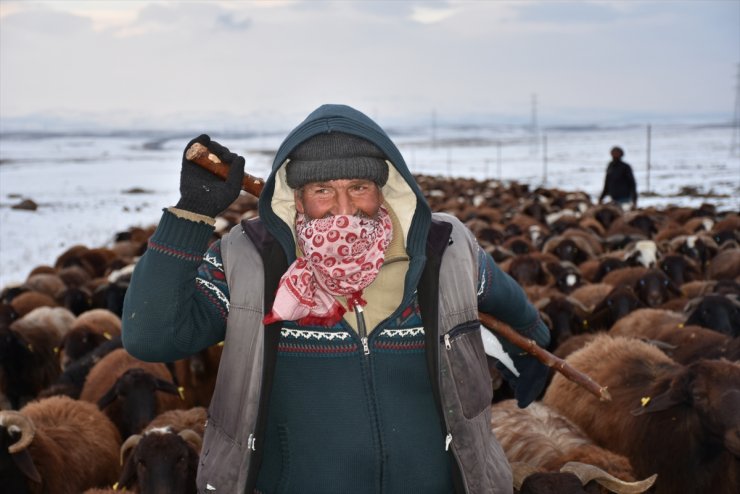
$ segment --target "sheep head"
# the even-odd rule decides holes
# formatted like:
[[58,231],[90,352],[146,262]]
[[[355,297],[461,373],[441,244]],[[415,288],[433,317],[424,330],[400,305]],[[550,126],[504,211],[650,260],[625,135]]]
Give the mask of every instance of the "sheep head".
[[704,434],[722,444],[724,448],[737,458],[740,458],[740,384],[740,363],[723,360],[701,360],[680,369],[671,379],[666,390],[644,402],[642,406],[631,411],[634,416],[658,413],[678,407],[691,410],[701,422]]
[[25,478],[39,484],[43,481],[28,450],[35,437],[36,430],[32,421],[20,412],[7,410],[0,412],[0,472],[3,472],[3,488],[13,492],[23,492],[26,488]]
[[119,487],[130,489],[137,487],[139,492],[154,492],[166,494],[196,494],[195,476],[197,469],[201,439],[199,435],[190,429],[183,430],[176,434],[169,428],[157,428],[146,431],[143,435],[130,436],[121,447],[121,460],[124,465],[119,480]]
[[740,303],[736,297],[710,294],[703,297],[691,300],[684,310],[690,313],[686,321],[686,325],[693,324],[705,327],[733,337],[740,337]]
[[132,368],[125,372],[98,401],[98,407],[105,412],[119,428],[122,436],[126,437],[138,432],[157,415],[157,391],[179,396],[179,391],[176,385],[171,382],[160,379],[140,368]]

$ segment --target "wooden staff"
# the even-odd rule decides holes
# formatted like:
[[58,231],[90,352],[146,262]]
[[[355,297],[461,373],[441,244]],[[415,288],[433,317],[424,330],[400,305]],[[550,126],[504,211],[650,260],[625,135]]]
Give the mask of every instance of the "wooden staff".
[[[545,365],[554,369],[570,380],[580,385],[603,401],[612,401],[607,388],[599,385],[588,376],[577,370],[558,357],[538,346],[533,340],[525,338],[515,331],[509,326],[496,319],[491,315],[480,312],[479,319],[485,326],[523,350],[532,355]],[[205,146],[196,142],[186,151],[186,158],[218,176],[224,179],[228,178],[229,166],[221,162],[219,158],[209,151]],[[260,197],[264,184],[264,180],[245,173],[242,183],[242,189],[256,197]]]
[[597,383],[589,376],[579,371],[570,365],[564,360],[556,356],[544,349],[538,346],[534,340],[525,338],[514,330],[509,326],[490,315],[479,311],[479,319],[485,327],[496,333],[536,358],[545,365],[559,372],[565,377],[575,383],[583,387],[602,401],[611,401],[611,397],[606,387],[602,386]]
[[[186,158],[225,180],[227,179],[229,171],[229,166],[221,162],[217,156],[209,151],[207,147],[197,142],[186,151]],[[264,180],[245,173],[242,182],[242,189],[258,198],[264,186]]]

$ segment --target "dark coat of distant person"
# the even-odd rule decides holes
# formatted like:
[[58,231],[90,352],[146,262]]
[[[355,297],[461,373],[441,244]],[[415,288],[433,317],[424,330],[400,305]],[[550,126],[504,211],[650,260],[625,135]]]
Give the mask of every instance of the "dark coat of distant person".
[[611,197],[612,201],[624,204],[629,203],[635,208],[637,204],[637,197],[636,182],[630,165],[622,161],[624,153],[622,149],[614,146],[611,150],[612,159],[607,168],[604,186],[603,190],[599,198],[599,203],[603,202],[606,196]]

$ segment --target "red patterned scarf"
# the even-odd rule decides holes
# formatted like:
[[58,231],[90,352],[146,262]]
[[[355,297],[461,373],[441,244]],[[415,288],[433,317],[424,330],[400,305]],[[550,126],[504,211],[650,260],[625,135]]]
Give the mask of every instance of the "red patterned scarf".
[[296,260],[281,278],[272,310],[264,319],[264,325],[281,320],[294,320],[303,325],[333,326],[342,318],[346,310],[334,297],[345,296],[351,311],[355,303],[365,306],[366,302],[362,297],[362,292],[376,277],[384,261],[384,254],[392,238],[392,220],[386,208],[381,205],[377,218],[343,215],[339,215],[318,219],[306,220],[303,214],[296,219],[296,232],[299,246],[304,255]]

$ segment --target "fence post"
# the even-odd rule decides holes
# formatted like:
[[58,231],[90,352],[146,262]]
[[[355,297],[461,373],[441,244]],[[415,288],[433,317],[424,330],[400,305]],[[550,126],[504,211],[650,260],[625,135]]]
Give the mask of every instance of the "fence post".
[[543,186],[546,186],[547,182],[547,136],[545,133],[543,136]]
[[651,161],[651,126],[649,123],[647,126],[647,188],[646,192],[650,192],[650,183]]

